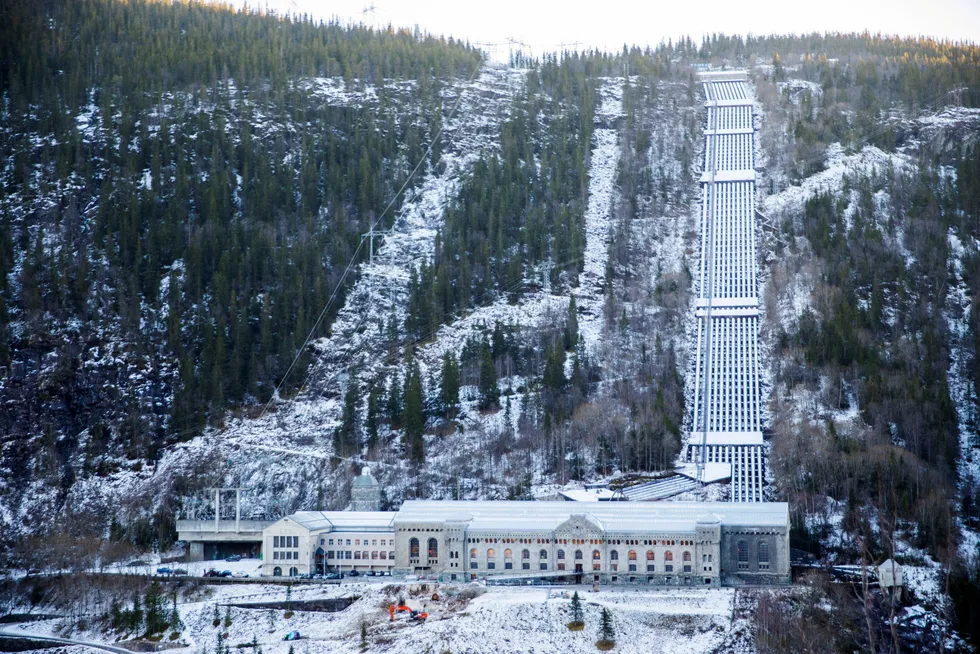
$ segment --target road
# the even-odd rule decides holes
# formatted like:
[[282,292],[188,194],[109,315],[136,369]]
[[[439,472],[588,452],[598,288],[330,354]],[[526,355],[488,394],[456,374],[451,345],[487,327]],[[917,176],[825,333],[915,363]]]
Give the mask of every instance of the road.
[[131,650],[106,644],[74,640],[44,635],[37,635],[24,632],[4,630],[0,630],[0,637],[5,637],[35,640],[50,642],[68,645],[78,645],[102,650],[118,654],[134,654]]

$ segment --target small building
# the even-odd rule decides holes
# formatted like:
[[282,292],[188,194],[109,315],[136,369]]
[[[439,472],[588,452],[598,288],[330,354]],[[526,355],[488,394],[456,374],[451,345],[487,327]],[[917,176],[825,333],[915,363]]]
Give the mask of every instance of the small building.
[[263,530],[263,576],[295,576],[314,573],[359,571],[389,572],[395,563],[393,519],[395,512],[331,511],[304,511],[288,515]]
[[892,559],[888,559],[877,567],[878,580],[883,593],[891,594],[897,601],[901,601],[901,593],[904,582],[904,578],[903,567]]

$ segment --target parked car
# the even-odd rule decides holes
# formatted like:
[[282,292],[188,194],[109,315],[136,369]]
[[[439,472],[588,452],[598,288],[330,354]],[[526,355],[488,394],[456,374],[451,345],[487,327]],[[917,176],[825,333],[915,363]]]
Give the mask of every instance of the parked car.
[[211,568],[206,571],[203,574],[204,577],[217,577],[221,576],[219,572],[214,568]]
[[171,574],[175,576],[186,576],[188,573],[186,569],[180,568],[178,568],[173,570]]
[[228,570],[224,570],[218,575],[221,577],[232,577],[233,575],[232,571]]
[[282,641],[295,641],[301,639],[301,635],[299,631],[294,630],[289,632],[283,637]]
[[227,562],[237,562],[242,560],[242,557],[239,555],[232,555],[225,558],[226,563]]
[[360,573],[356,570],[352,570],[349,572],[349,576],[354,577],[360,576],[359,575]]
[[168,567],[164,566],[161,566],[156,569],[156,573],[159,575],[168,575],[172,574],[172,570]]
[[338,580],[342,577],[339,573],[334,572],[332,573],[328,573],[325,577],[325,579],[330,580]]
[[249,576],[250,575],[246,572],[242,571],[238,571],[233,574],[234,579],[235,578],[248,578]]

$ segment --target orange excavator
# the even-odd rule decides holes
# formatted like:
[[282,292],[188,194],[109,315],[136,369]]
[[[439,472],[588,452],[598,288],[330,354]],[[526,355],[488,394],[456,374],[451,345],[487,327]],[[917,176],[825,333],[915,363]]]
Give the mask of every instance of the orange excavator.
[[425,621],[429,616],[427,612],[417,611],[405,605],[398,605],[390,604],[389,607],[390,620],[395,622],[396,616],[406,615],[412,621],[420,623]]

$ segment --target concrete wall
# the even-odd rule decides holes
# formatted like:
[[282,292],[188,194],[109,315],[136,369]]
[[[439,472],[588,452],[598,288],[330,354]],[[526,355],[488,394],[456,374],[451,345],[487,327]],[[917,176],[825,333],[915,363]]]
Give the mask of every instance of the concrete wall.
[[[263,555],[262,576],[289,576],[292,569],[297,574],[307,574],[311,572],[311,567],[314,539],[306,528],[286,517],[267,528],[263,533]],[[285,545],[281,543],[284,538],[294,538],[298,546]],[[280,547],[275,547],[276,538],[280,538]]]

